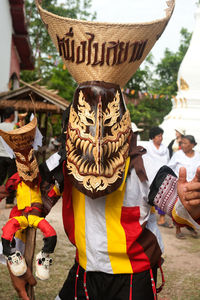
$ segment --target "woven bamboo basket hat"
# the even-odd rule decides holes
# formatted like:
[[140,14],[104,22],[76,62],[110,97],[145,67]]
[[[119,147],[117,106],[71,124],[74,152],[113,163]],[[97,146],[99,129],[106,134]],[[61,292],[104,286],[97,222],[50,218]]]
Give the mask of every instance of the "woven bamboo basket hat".
[[32,121],[26,125],[22,126],[21,128],[10,131],[5,132],[7,131],[0,130],[0,135],[10,147],[13,151],[17,151],[24,150],[31,146],[33,144],[36,130],[37,123],[37,119],[35,116]]
[[66,66],[71,74],[78,83],[95,80],[109,82],[117,84],[123,87],[136,71],[150,51],[163,32],[174,10],[175,0],[166,1],[167,6],[166,15],[164,18],[150,22],[129,24],[93,22],[77,20],[58,16],[47,11],[41,7],[41,0],[35,0],[40,14],[43,21],[46,26],[48,31]]

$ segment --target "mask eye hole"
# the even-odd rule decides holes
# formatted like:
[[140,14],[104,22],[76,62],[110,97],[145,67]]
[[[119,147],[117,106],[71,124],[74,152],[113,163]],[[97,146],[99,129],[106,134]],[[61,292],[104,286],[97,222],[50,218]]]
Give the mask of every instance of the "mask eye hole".
[[15,152],[16,158],[24,162],[26,161],[25,157],[20,153],[19,152]]
[[93,120],[87,117],[86,118],[86,121],[89,123],[87,124],[94,125]]
[[104,125],[109,125],[110,121],[111,123],[111,118],[107,118],[104,122]]
[[32,148],[28,156],[29,163],[32,159],[33,161],[34,156],[34,152]]

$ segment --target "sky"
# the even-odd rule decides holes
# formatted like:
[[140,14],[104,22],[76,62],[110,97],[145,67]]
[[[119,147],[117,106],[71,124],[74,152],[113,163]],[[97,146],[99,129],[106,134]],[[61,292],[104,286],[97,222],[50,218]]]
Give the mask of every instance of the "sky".
[[[92,0],[92,11],[96,11],[97,15],[97,21],[112,22],[120,22],[127,23],[141,22],[152,21],[156,19],[159,19],[165,16],[166,0]],[[157,64],[164,55],[164,51],[167,47],[172,51],[177,51],[179,46],[181,37],[180,32],[181,28],[187,28],[189,32],[193,32],[195,21],[194,14],[197,6],[196,5],[197,0],[176,0],[175,9],[171,19],[166,28],[163,34],[153,48],[152,53],[154,57],[154,62]]]

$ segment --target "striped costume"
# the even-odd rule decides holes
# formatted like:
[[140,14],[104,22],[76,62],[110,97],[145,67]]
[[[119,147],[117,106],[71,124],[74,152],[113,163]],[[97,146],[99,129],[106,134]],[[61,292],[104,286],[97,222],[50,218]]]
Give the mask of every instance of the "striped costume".
[[[90,276],[95,277],[94,274],[113,274],[117,280],[119,274],[126,276],[129,274],[130,288],[128,292],[122,295],[122,299],[145,299],[156,299],[156,291],[155,287],[156,275],[154,276],[155,269],[159,266],[163,250],[163,246],[161,236],[157,226],[156,220],[152,205],[156,204],[160,208],[173,217],[174,221],[180,224],[188,224],[193,227],[198,225],[190,216],[183,207],[181,203],[177,198],[176,186],[177,180],[171,169],[163,166],[160,170],[151,187],[150,194],[148,183],[140,181],[134,169],[132,169],[131,174],[127,176],[118,190],[106,196],[94,200],[83,194],[73,187],[70,190],[70,184],[66,175],[64,180],[63,203],[63,220],[65,230],[70,240],[76,247],[76,262],[69,275],[59,295],[56,299],[84,299],[102,299],[93,294],[90,281]],[[139,293],[137,298],[134,292],[134,283],[131,285],[131,280],[135,281],[135,285],[142,280],[139,275],[149,273],[149,281],[153,283],[150,293],[142,296],[142,289]],[[105,299],[115,299],[115,296],[109,297],[104,294]],[[80,291],[84,294],[83,298],[78,297]],[[78,284],[79,278],[83,285],[81,290],[80,284]],[[88,290],[83,288],[88,285]],[[74,272],[74,278],[70,277]],[[130,289],[133,291],[131,295]]]

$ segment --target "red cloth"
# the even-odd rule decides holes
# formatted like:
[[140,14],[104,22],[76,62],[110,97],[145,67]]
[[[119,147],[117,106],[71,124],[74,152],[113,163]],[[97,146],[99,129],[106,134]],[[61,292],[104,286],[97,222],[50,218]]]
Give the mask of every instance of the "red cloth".
[[16,173],[9,178],[8,179],[5,186],[7,191],[11,192],[12,191],[16,190],[18,185],[21,181],[21,179],[18,173]]
[[10,213],[9,218],[12,218],[17,216],[21,216],[22,214],[22,210],[18,210],[17,205],[13,207]]

